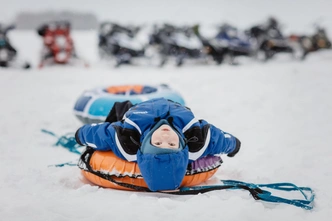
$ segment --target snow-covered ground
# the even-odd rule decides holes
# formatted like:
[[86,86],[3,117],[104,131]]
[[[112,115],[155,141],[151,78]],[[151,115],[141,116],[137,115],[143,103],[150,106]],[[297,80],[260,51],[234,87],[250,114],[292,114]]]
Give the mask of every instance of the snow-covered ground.
[[[13,45],[18,49],[20,57],[28,60],[35,66],[30,70],[0,69],[0,99],[1,103],[0,120],[0,166],[3,168],[0,173],[0,220],[21,221],[65,221],[138,220],[172,220],[176,221],[195,220],[233,220],[272,221],[289,220],[306,221],[329,220],[332,214],[332,172],[331,167],[332,95],[332,51],[323,51],[311,54],[305,62],[291,60],[288,56],[280,56],[268,63],[261,63],[248,60],[241,66],[220,65],[186,65],[180,68],[168,65],[163,68],[140,66],[124,66],[117,69],[98,60],[96,32],[73,32],[75,43],[80,55],[90,62],[90,68],[78,67],[50,67],[39,70],[34,67],[38,64],[41,40],[35,32],[12,31],[11,37]],[[82,125],[73,114],[73,107],[77,98],[84,90],[100,86],[123,84],[157,84],[166,83],[182,94],[187,104],[199,118],[203,118],[218,127],[237,136],[242,142],[242,149],[236,157],[232,158],[223,157],[224,163],[216,174],[216,178],[240,180],[255,183],[291,182],[301,186],[308,186],[314,189],[316,194],[315,207],[311,212],[290,205],[266,203],[253,200],[246,191],[235,190],[229,191],[218,191],[192,196],[173,196],[150,193],[131,192],[99,188],[88,183],[82,176],[76,166],[52,167],[52,165],[77,160],[78,156],[60,147],[53,147],[57,139],[40,131],[46,128],[60,135],[75,131]],[[327,1],[308,1],[304,8],[319,6],[324,16]],[[267,8],[265,1],[255,0],[257,8],[261,4]],[[230,10],[235,10],[234,2],[222,1],[229,3]],[[321,14],[317,13],[308,18],[315,20]],[[301,18],[306,19],[305,13],[297,13]],[[277,9],[282,8],[277,2]],[[286,18],[289,12],[285,9]]]

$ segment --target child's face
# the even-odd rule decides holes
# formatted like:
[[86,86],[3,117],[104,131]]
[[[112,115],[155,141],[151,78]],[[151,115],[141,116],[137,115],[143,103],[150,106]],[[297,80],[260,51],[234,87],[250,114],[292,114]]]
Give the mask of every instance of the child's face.
[[157,147],[164,148],[170,148],[175,149],[179,148],[179,138],[177,134],[169,125],[165,124],[161,126],[158,129],[153,132],[151,139],[151,144]]

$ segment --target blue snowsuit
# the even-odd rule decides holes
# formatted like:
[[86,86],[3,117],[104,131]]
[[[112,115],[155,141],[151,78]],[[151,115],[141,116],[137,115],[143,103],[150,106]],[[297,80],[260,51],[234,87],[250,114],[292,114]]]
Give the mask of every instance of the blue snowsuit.
[[77,142],[82,145],[89,146],[98,150],[106,151],[110,150],[114,152],[116,156],[128,161],[137,162],[137,152],[144,137],[156,123],[162,119],[167,120],[171,126],[182,135],[188,147],[189,153],[189,163],[207,155],[226,154],[231,157],[239,151],[241,143],[237,138],[230,134],[221,130],[205,121],[196,119],[190,109],[178,103],[162,98],[156,98],[138,104],[132,107],[126,112],[121,121],[110,123],[106,122],[97,124],[85,125],[78,129],[75,135]]

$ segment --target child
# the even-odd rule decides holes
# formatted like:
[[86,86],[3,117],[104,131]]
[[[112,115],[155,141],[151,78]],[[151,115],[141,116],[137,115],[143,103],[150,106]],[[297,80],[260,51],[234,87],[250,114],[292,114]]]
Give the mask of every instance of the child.
[[142,175],[148,187],[152,191],[173,190],[179,187],[186,173],[188,167],[199,167],[199,164],[208,163],[215,164],[216,162],[210,162],[212,157],[217,154],[227,154],[227,156],[232,157],[240,150],[241,143],[237,138],[230,134],[219,129],[203,120],[197,120],[190,109],[172,101],[162,98],[157,98],[133,105],[129,101],[115,103],[105,123],[85,125],[78,129],[75,135],[76,140],[80,145],[88,146],[100,151],[113,151],[115,155],[122,159],[133,162],[137,162]]

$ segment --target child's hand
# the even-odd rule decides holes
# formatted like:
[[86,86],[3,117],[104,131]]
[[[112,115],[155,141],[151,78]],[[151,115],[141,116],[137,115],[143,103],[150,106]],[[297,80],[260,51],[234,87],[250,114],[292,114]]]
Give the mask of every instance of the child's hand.
[[239,141],[235,136],[236,142],[236,146],[233,152],[232,152],[226,155],[229,157],[233,157],[239,152],[241,145],[240,139]]

